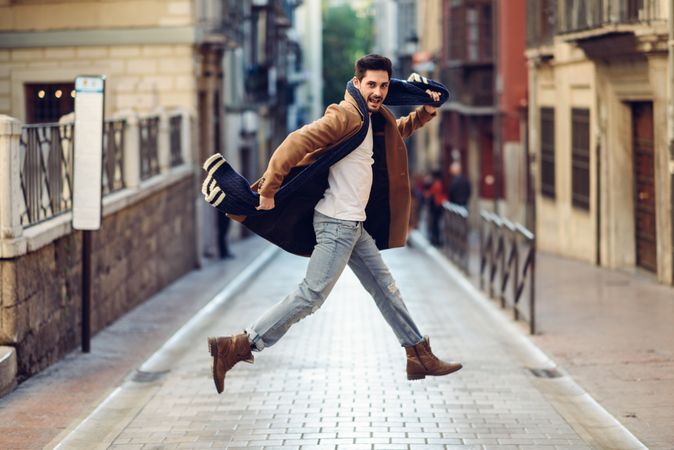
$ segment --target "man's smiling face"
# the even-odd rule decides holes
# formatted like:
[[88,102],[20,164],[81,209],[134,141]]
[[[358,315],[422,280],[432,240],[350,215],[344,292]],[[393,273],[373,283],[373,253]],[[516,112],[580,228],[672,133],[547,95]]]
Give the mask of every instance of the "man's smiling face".
[[358,80],[355,76],[353,80],[354,85],[360,92],[367,103],[368,109],[371,112],[375,112],[379,110],[388,92],[390,81],[387,71],[383,70],[366,70],[362,80]]

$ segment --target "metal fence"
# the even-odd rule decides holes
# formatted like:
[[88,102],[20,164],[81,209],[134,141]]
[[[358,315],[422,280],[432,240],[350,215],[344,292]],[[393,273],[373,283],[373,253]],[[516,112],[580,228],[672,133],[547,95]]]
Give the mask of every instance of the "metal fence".
[[664,11],[659,0],[596,0],[592,1],[582,0],[560,0],[558,9],[559,23],[559,33],[566,33],[582,31],[613,24],[627,24],[632,23],[662,21],[667,19],[666,11]]
[[[20,141],[20,180],[23,203],[20,219],[22,226],[28,227],[42,222],[72,209],[74,138],[74,124],[70,122],[27,125],[23,126]],[[105,120],[103,129],[102,180],[102,194],[106,195],[127,188],[125,169],[125,138],[129,124],[125,119]],[[159,174],[158,136],[160,116],[154,116],[139,120],[140,175],[143,180]],[[181,165],[184,161],[182,155],[182,115],[170,116],[170,156],[171,166]]]
[[554,35],[556,31],[556,22],[557,0],[527,0],[527,44],[529,48],[552,44]]
[[443,232],[442,249],[445,255],[462,269],[465,273],[469,273],[468,262],[469,253],[468,242],[469,227],[468,218],[469,216],[468,211],[465,207],[448,202],[443,203],[443,213],[442,222]]
[[103,147],[103,172],[102,191],[103,195],[117,191],[125,187],[124,166],[124,138],[127,124],[125,120],[112,120],[104,122]]
[[182,151],[182,136],[181,132],[182,128],[182,115],[174,115],[169,118],[170,147],[170,167],[180,166],[183,162]]
[[[535,265],[536,243],[534,234],[520,224],[513,223],[497,215],[482,210],[481,214],[480,261],[480,287],[488,292],[491,297],[499,300],[503,308],[512,307],[515,320],[523,319],[528,322],[531,335],[536,332],[535,307]],[[522,299],[524,292],[528,286],[528,305],[522,305]],[[510,285],[510,299],[507,291]],[[524,256],[523,263],[520,256]]]
[[72,123],[66,124],[50,123],[23,126],[20,141],[20,182],[25,207],[20,216],[22,226],[34,225],[71,209],[72,205],[73,153],[73,133],[74,127]]
[[140,179],[145,180],[155,175],[159,174],[158,150],[159,116],[151,116],[139,120],[140,174]]

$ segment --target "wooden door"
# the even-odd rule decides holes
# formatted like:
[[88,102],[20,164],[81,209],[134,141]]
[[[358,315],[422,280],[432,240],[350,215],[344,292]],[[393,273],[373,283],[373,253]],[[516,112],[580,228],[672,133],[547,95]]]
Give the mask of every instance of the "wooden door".
[[653,272],[657,271],[655,189],[654,178],[654,140],[653,107],[652,102],[639,102],[632,104],[634,188],[635,239],[636,245],[636,262],[638,266]]

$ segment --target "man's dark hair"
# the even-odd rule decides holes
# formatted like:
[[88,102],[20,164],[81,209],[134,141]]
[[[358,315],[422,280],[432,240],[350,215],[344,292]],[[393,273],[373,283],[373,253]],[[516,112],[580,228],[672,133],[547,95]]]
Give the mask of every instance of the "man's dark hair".
[[391,60],[383,56],[375,54],[369,54],[357,60],[355,64],[355,76],[358,80],[362,80],[367,70],[382,70],[387,72],[390,80],[392,73],[392,65]]

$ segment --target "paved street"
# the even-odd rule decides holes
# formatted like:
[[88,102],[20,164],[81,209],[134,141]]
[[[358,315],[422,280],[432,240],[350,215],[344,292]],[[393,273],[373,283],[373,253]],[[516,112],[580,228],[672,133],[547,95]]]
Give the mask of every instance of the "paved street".
[[[436,354],[460,359],[466,367],[456,375],[409,383],[405,378],[404,352],[351,271],[346,272],[321,310],[298,324],[275,346],[257,355],[255,365],[239,364],[227,376],[224,393],[218,397],[211,380],[206,341],[208,335],[238,332],[273,302],[280,300],[302,277],[307,260],[279,253],[239,294],[210,314],[210,324],[196,333],[187,333],[183,356],[172,361],[170,371],[138,372],[123,384],[116,398],[99,407],[96,415],[68,437],[62,448],[91,448],[92,434],[101,448],[124,449],[215,448],[435,449],[440,448],[499,449],[590,449],[539,389],[540,385],[523,364],[506,333],[420,250],[402,249],[384,253],[412,313],[424,333],[429,335]],[[126,401],[128,408],[117,407],[115,401]]]

